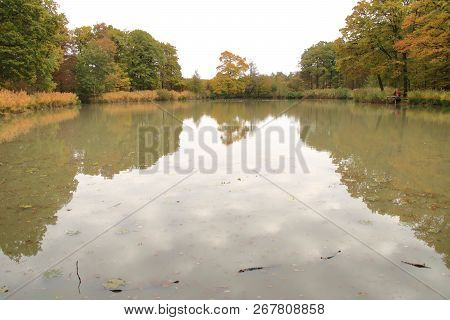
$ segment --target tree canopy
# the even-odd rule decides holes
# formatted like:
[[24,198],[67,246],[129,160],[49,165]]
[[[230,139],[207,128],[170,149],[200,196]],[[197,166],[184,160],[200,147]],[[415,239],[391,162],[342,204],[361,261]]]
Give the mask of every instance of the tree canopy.
[[218,72],[212,82],[212,87],[216,95],[227,97],[239,96],[244,93],[246,85],[246,72],[248,71],[249,67],[245,59],[228,51],[223,51],[219,59],[220,63],[216,68]]
[[52,90],[55,86],[52,77],[53,72],[59,67],[63,59],[63,45],[67,38],[66,19],[64,15],[57,12],[57,4],[52,0],[1,0],[0,9],[0,86],[9,89],[33,91],[40,90]]

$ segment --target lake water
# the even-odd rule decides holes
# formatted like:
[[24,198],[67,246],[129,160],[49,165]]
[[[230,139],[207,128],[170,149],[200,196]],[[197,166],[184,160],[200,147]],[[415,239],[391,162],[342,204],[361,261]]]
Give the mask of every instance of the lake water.
[[[23,299],[440,299],[450,297],[450,228],[448,223],[450,202],[450,114],[424,111],[405,110],[335,101],[205,101],[176,103],[84,106],[81,110],[66,110],[17,118],[0,124],[0,276],[0,298]],[[421,269],[411,264],[428,266]]]

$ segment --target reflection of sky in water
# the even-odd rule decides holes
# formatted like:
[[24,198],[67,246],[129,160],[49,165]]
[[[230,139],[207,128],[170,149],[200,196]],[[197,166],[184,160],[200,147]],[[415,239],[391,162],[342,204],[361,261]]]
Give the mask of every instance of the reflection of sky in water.
[[[78,172],[75,177],[77,187],[70,201],[57,212],[57,224],[48,226],[39,252],[35,255],[22,258],[19,264],[4,256],[0,256],[0,267],[11,290],[101,232],[158,195],[157,199],[59,265],[64,274],[61,278],[51,279],[40,278],[18,293],[14,298],[125,298],[129,297],[170,299],[197,298],[275,299],[282,298],[343,298],[440,298],[436,293],[365,246],[255,173],[243,172],[240,165],[242,161],[241,148],[245,142],[249,163],[256,163],[256,132],[248,131],[241,140],[225,146],[219,135],[216,143],[204,139],[218,156],[218,170],[213,174],[197,173],[167,192],[160,194],[185,177],[172,171],[164,175],[161,170],[151,174],[123,168],[110,178]],[[301,151],[310,172],[305,175],[297,161],[295,173],[270,174],[263,168],[260,172],[278,185],[322,214],[389,259],[398,263],[403,260],[421,263],[426,262],[433,269],[418,269],[405,265],[400,266],[444,295],[449,295],[450,274],[441,255],[417,237],[411,226],[400,224],[397,216],[374,214],[362,197],[353,197],[336,172],[339,168],[328,151],[318,151],[309,144],[302,146]],[[188,161],[184,150],[196,149],[194,167],[199,156],[208,154],[199,149],[197,140],[189,141],[184,130],[179,137],[179,148],[159,160],[155,167],[166,161],[172,165],[179,154],[181,163]],[[298,135],[302,128],[296,118],[282,116],[263,128],[279,127],[288,132],[292,126]],[[108,279],[118,277],[127,280],[125,291],[119,294],[106,293],[101,284]],[[206,125],[219,126],[212,116],[203,116],[193,121],[186,117],[183,123],[197,131]],[[274,159],[287,151],[287,145],[272,139],[270,156]],[[75,260],[79,261],[82,279],[81,296],[78,295]],[[239,269],[263,265],[265,270],[238,274]],[[233,173],[227,173],[226,157],[232,148]],[[337,250],[343,251],[334,258],[323,262],[319,257],[336,254]],[[67,230],[80,230],[80,235],[68,236]],[[181,281],[176,285],[168,285],[175,280]],[[87,151],[82,157],[90,157]]]

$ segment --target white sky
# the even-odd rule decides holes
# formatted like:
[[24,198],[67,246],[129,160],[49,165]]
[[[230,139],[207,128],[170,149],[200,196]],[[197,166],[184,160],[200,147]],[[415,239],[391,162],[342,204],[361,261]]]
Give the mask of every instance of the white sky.
[[184,77],[191,77],[197,68],[202,78],[212,78],[215,74],[219,56],[222,51],[227,50],[254,61],[262,74],[280,71],[287,73],[298,70],[297,64],[303,50],[321,40],[330,41],[339,37],[339,29],[344,26],[345,19],[358,0],[176,0],[56,0],[60,5],[60,11],[66,14],[71,28],[103,22],[125,30],[141,29],[148,32],[159,41],[169,42],[177,47],[180,62]]

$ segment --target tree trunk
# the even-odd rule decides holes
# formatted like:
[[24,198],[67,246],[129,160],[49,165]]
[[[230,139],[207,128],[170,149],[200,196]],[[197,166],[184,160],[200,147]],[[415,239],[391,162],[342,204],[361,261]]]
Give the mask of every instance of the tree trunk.
[[403,97],[405,98],[407,97],[408,89],[408,77],[407,58],[407,54],[405,53],[402,54],[403,64],[404,62],[403,69]]
[[383,93],[384,89],[384,88],[382,80],[380,75],[377,74],[377,78],[380,89]]

